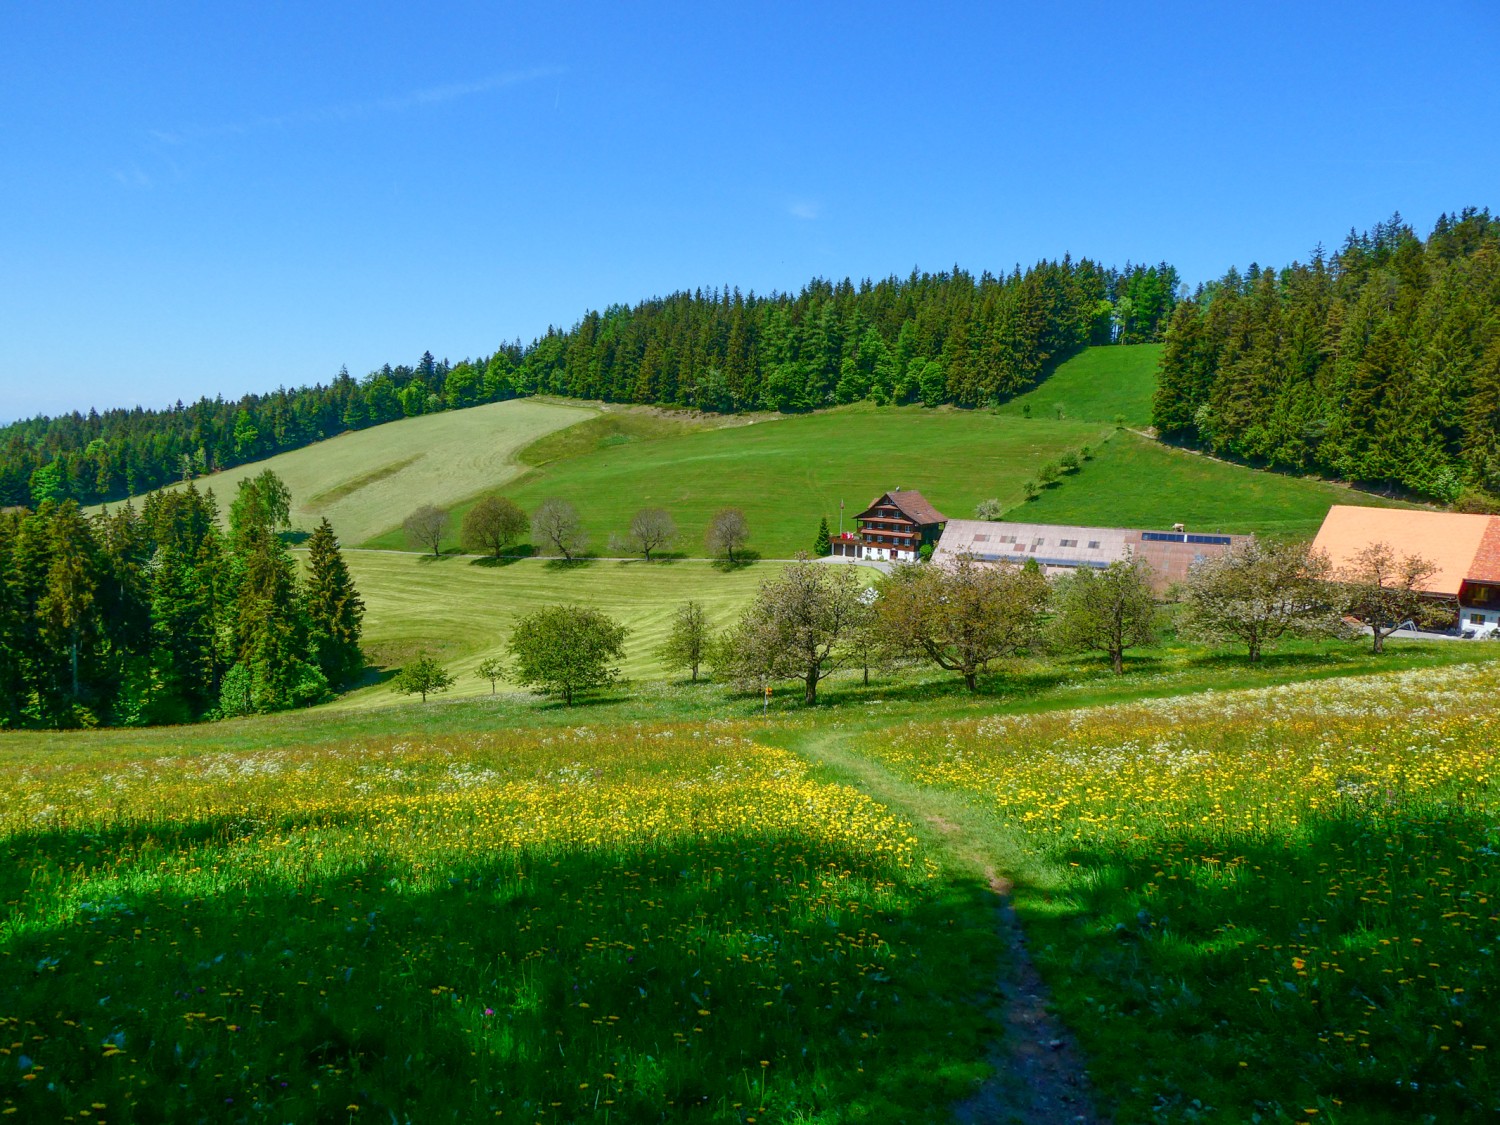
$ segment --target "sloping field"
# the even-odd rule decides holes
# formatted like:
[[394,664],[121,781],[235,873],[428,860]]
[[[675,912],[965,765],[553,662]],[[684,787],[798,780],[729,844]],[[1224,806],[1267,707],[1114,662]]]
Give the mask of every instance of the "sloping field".
[[[435,558],[402,552],[350,551],[345,555],[367,608],[364,645],[373,664],[395,667],[422,649],[441,659],[459,681],[448,697],[490,693],[490,684],[475,677],[474,669],[486,656],[501,656],[516,618],[548,604],[582,603],[607,612],[630,627],[624,673],[637,679],[669,679],[679,675],[662,667],[654,656],[677,606],[690,599],[700,602],[716,631],[738,615],[760,582],[779,573],[779,565],[767,562],[725,572],[703,559],[646,563],[590,562],[569,566],[529,559],[502,566],[464,557]],[[339,707],[389,706],[398,700],[383,683],[357,691],[333,704]]]
[[1111,422],[1121,419],[1128,426],[1144,427],[1151,423],[1151,408],[1162,344],[1146,344],[1089,348],[1061,364],[1053,374],[1040,385],[997,408],[1002,415],[1024,416],[1028,410],[1032,419],[1056,419],[1059,408],[1064,419]]
[[212,488],[226,513],[240,481],[270,468],[286,481],[293,495],[293,526],[307,531],[326,515],[344,544],[357,544],[398,524],[418,503],[452,504],[510,480],[523,469],[515,460],[516,451],[549,433],[593,417],[592,408],[516,399],[467,409],[412,418],[346,434],[304,448],[214,474],[197,482],[199,488]]
[[1118,431],[1082,469],[1035,499],[1008,510],[1007,518],[1049,523],[1164,528],[1181,521],[1191,530],[1284,535],[1311,538],[1334,503],[1411,507],[1323,481],[1252,470],[1160,444],[1128,431]]
[[[859,406],[611,447],[546,463],[505,490],[528,511],[548,497],[562,497],[577,506],[596,550],[605,550],[610,533],[624,531],[633,513],[643,506],[661,506],[672,514],[680,531],[679,550],[690,555],[704,554],[704,532],[714,511],[731,505],[745,510],[751,533],[751,547],[765,557],[787,557],[812,547],[820,515],[837,531],[840,500],[845,501],[846,527],[853,528],[852,517],[886,488],[918,489],[948,516],[967,516],[979,500],[992,496],[1018,504],[1024,483],[1040,463],[1087,444],[1097,445],[1109,431],[1096,423],[1035,421],[945,408]],[[372,540],[371,546],[400,548],[406,545],[399,531]]]

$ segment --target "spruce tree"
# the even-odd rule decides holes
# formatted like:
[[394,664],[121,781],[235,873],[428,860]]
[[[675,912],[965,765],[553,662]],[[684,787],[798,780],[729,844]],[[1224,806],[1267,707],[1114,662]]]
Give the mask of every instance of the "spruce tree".
[[820,522],[814,545],[813,552],[813,557],[823,557],[829,555],[831,551],[831,535],[827,517],[820,517]]
[[360,645],[364,605],[355,587],[328,520],[323,518],[308,541],[308,572],[305,601],[312,651],[319,667],[331,686],[342,687],[364,666]]

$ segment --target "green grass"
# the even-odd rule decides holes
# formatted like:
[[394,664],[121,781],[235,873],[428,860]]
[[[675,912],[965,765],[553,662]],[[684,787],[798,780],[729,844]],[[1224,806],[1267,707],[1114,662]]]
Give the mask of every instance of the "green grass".
[[1150,425],[1152,400],[1162,345],[1155,344],[1092,347],[1065,361],[1043,383],[997,408],[1000,414],[1022,416],[1028,409],[1033,420],[1055,419],[1060,406],[1063,418],[1113,423],[1120,418],[1125,425],[1138,428]]
[[613,731],[505,732],[418,742],[398,736],[281,751],[171,758],[139,756],[3,768],[12,803],[0,816],[0,1029],[6,1036],[0,1112],[24,1121],[586,1121],[946,1121],[948,1104],[984,1073],[986,1016],[968,1004],[969,981],[994,977],[1000,953],[978,893],[934,879],[906,824],[854,789],[817,780],[794,754],[755,744],[731,726],[713,732],[657,724]]
[[[811,549],[820,515],[837,530],[840,500],[845,502],[846,523],[883,491],[898,487],[921,490],[945,515],[964,518],[987,496],[1018,503],[1024,482],[1042,462],[1101,439],[1106,430],[1095,422],[1036,422],[947,408],[857,406],[602,448],[549,462],[506,487],[505,492],[529,511],[547,497],[566,498],[578,508],[597,552],[605,553],[610,533],[624,531],[633,513],[643,506],[662,506],[672,513],[680,532],[678,550],[690,555],[704,555],[704,532],[713,513],[723,507],[742,507],[749,521],[752,549],[771,559]],[[407,545],[397,530],[372,541],[371,546],[397,548]]]
[[535,466],[635,443],[661,440],[699,431],[753,423],[770,416],[762,415],[719,415],[667,410],[650,407],[632,407],[600,404],[602,414],[540,438],[518,451],[517,457],[524,465]]
[[505,483],[523,470],[516,460],[517,451],[545,435],[594,416],[588,406],[514,400],[413,418],[353,432],[200,479],[196,487],[213,489],[225,515],[240,481],[270,468],[286,481],[293,497],[293,527],[310,531],[321,517],[328,517],[344,545],[355,545],[398,524],[420,503],[448,506]]
[[1272,534],[1312,538],[1332,504],[1402,505],[1324,481],[1256,471],[1163,445],[1128,431],[1116,431],[1109,441],[1096,449],[1094,459],[1037,498],[1008,509],[1005,518],[1043,523],[1162,528],[1181,522],[1191,531]]
[[[715,629],[725,626],[742,611],[760,582],[779,573],[780,564],[765,563],[725,570],[706,560],[627,562],[590,561],[571,566],[535,559],[494,566],[490,560],[458,556],[433,557],[400,552],[350,551],[345,556],[367,606],[364,647],[374,665],[396,667],[423,649],[443,661],[459,681],[451,696],[489,694],[491,685],[475,676],[474,669],[486,656],[501,655],[515,619],[548,604],[583,603],[608,613],[628,626],[626,676],[648,679],[668,677],[654,656],[677,606],[690,599],[700,602]],[[381,706],[394,698],[383,682],[344,697],[337,706]]]

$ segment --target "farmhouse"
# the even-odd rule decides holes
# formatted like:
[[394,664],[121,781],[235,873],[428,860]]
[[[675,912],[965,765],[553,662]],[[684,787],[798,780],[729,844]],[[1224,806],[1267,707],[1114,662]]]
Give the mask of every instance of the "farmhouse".
[[968,520],[949,521],[932,558],[938,565],[965,553],[988,563],[1036,561],[1050,577],[1081,567],[1103,568],[1134,555],[1151,567],[1154,587],[1158,593],[1185,579],[1193,563],[1217,556],[1249,538],[1241,535],[1189,533],[1181,529],[1162,531]]
[[1376,543],[1386,543],[1399,555],[1416,554],[1436,564],[1437,571],[1424,587],[1425,594],[1458,603],[1460,627],[1489,631],[1500,625],[1500,517],[1482,515],[1337,505],[1330,509],[1312,546],[1327,553],[1336,569],[1348,566],[1359,552]]
[[897,489],[883,494],[855,517],[859,531],[853,533],[842,533],[830,540],[831,553],[836,556],[889,561],[917,561],[922,545],[936,542],[948,520],[918,491]]

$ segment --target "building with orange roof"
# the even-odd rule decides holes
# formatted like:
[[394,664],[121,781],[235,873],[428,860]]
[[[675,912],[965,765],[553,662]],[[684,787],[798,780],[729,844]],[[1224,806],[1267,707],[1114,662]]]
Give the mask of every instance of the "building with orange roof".
[[1460,627],[1490,632],[1500,628],[1500,517],[1483,515],[1342,505],[1331,507],[1312,546],[1328,555],[1336,571],[1352,564],[1358,553],[1375,543],[1386,543],[1399,554],[1416,554],[1434,563],[1438,570],[1422,588],[1433,597],[1453,600],[1459,608]]

